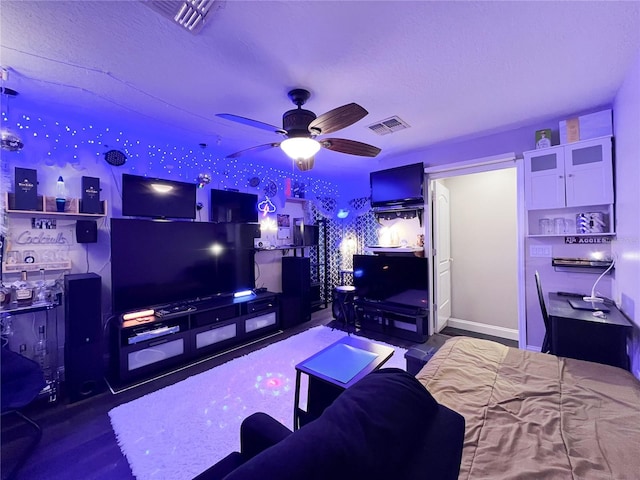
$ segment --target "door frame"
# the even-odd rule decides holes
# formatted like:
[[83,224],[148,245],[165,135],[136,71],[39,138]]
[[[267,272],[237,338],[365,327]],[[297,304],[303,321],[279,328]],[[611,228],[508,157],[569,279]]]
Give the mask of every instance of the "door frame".
[[[525,237],[524,166],[522,158],[517,158],[515,152],[508,152],[503,154],[485,157],[438,166],[425,167],[425,182],[427,193],[427,211],[432,211],[434,198],[434,180],[475,173],[485,172],[507,168],[516,168],[516,218],[518,296],[517,300],[518,310],[518,338],[519,348],[526,348],[526,313],[525,290],[525,260],[524,243]],[[437,278],[435,278],[435,272],[433,248],[433,216],[429,215],[425,225],[425,252],[427,253],[429,269],[429,281],[431,286],[429,334],[433,334],[436,328],[437,310]]]

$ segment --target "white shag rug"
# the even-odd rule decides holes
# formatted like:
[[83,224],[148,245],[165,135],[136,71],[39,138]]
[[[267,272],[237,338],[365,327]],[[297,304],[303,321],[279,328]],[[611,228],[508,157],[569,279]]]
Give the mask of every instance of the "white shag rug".
[[[295,365],[346,335],[341,331],[319,326],[273,344],[115,408],[108,413],[119,445],[128,462],[135,477],[140,480],[191,479],[233,451],[239,451],[240,445],[239,433],[242,420],[251,414],[260,411],[267,413],[291,429],[293,422],[293,409],[295,385]],[[405,349],[393,346],[394,355],[382,366],[406,369]]]

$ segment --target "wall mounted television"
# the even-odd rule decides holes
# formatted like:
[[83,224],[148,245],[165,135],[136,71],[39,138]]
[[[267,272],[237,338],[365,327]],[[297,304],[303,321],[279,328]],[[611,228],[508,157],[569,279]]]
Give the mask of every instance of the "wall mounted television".
[[161,218],[190,219],[196,219],[196,184],[177,181],[126,174],[122,174],[122,216]]
[[424,204],[424,167],[422,163],[417,163],[374,172],[370,172],[370,182],[371,204],[372,208],[394,207],[416,206]]
[[429,303],[428,259],[423,257],[386,255],[353,255],[353,279],[358,297],[366,300],[428,309]]
[[111,223],[111,271],[113,312],[117,313],[201,298],[226,295],[240,290],[251,289],[255,287],[253,239],[260,234],[258,225],[220,225],[208,222],[172,221],[112,218]]
[[254,194],[225,190],[211,189],[210,221],[218,223],[245,223],[258,222],[258,212],[257,208],[258,196]]

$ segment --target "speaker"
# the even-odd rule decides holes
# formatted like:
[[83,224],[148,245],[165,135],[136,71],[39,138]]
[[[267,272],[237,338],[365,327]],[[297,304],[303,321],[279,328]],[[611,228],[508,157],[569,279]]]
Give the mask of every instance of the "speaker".
[[85,274],[69,274],[64,276],[65,338],[64,354],[65,374],[65,383],[70,403],[75,402],[94,395],[104,390],[103,364],[102,322],[101,296],[101,277],[93,272]]
[[311,320],[311,296],[310,261],[310,257],[282,257],[282,280],[281,313],[282,325],[284,329]]
[[93,220],[76,220],[76,238],[78,243],[97,243],[97,222]]
[[293,327],[300,324],[311,320],[311,315],[310,300],[308,296],[292,296],[282,295],[279,300],[281,325],[284,329]]
[[311,282],[310,279],[310,257],[282,257],[282,290],[284,294],[303,294],[310,295]]

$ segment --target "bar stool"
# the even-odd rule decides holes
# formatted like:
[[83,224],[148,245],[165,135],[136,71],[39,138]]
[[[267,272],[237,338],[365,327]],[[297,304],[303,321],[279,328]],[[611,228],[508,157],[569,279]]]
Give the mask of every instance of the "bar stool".
[[351,327],[355,333],[355,315],[354,300],[356,288],[353,286],[342,285],[334,287],[332,310],[336,323],[340,323],[347,333],[351,333]]

